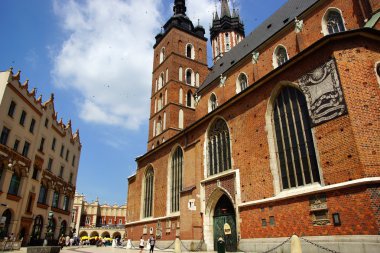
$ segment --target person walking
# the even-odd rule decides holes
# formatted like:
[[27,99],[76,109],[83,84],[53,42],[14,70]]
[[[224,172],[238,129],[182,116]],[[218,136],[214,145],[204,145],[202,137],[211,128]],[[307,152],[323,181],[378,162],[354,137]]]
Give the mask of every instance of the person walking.
[[141,236],[139,245],[140,251],[140,253],[142,253],[142,252],[144,248],[144,241],[143,236]]
[[150,248],[150,252],[153,253],[155,244],[156,241],[154,236],[152,235],[149,240]]

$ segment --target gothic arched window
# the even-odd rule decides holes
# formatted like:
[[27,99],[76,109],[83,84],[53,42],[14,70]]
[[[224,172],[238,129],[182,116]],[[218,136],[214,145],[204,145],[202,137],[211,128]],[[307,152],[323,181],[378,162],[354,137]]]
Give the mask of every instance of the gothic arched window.
[[160,63],[159,61],[160,65],[165,59],[165,48],[162,48],[160,52]]
[[230,38],[228,33],[225,33],[225,47],[227,53],[231,48],[230,39]]
[[191,69],[187,69],[186,72],[186,84],[191,85],[193,85],[193,71]]
[[326,13],[324,22],[325,22],[326,29],[328,33],[328,34],[332,34],[342,32],[346,30],[344,24],[343,19],[340,12],[337,10],[333,9],[331,10],[330,10]]
[[236,89],[237,93],[238,93],[246,89],[248,85],[248,80],[246,74],[242,73],[241,73],[238,78],[237,81],[237,91]]
[[150,167],[146,172],[145,176],[145,180],[144,199],[144,207],[143,214],[144,218],[153,216],[152,215],[153,199],[153,194],[154,172],[152,167]]
[[178,146],[172,156],[171,171],[171,212],[175,212],[179,211],[180,203],[179,204],[180,197],[180,193],[182,189],[182,184],[183,162],[183,153],[181,148],[179,147]]
[[275,142],[281,185],[282,190],[320,182],[320,178],[316,156],[307,107],[305,96],[299,90],[289,87],[285,87],[280,93],[276,99],[274,104],[273,121],[275,132]]
[[194,48],[192,44],[187,44],[186,47],[186,57],[189,58],[194,59],[195,57],[195,52]]
[[209,158],[208,165],[209,169],[208,171],[208,175],[212,175],[220,173],[227,170],[231,169],[231,160],[230,139],[229,130],[225,121],[221,119],[217,119],[212,125],[209,130],[208,137],[208,160]]
[[187,107],[193,107],[193,94],[190,89],[187,94]]
[[288,56],[286,48],[283,46],[278,46],[275,50],[273,60],[273,64],[275,68],[280,66],[284,64],[284,63],[288,61]]
[[216,109],[217,107],[217,98],[215,94],[213,93],[212,93],[209,100],[209,104],[208,109],[209,109],[208,111],[210,112]]

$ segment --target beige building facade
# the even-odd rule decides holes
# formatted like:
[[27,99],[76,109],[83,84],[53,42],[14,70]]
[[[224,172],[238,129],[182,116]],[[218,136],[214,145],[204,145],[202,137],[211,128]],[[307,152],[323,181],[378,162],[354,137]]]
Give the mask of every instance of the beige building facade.
[[125,225],[127,210],[127,205],[116,205],[100,204],[98,199],[90,203],[86,201],[85,195],[77,194],[75,196],[72,214],[72,222],[71,227],[75,228],[79,237],[87,236],[92,237],[98,236],[112,238],[126,238],[125,229]]
[[68,234],[70,230],[71,211],[74,200],[79,163],[82,146],[80,140],[79,131],[72,132],[71,121],[64,125],[62,119],[58,120],[54,105],[54,94],[46,102],[42,102],[42,96],[36,97],[36,88],[30,91],[28,81],[20,83],[21,73],[13,73],[12,68],[0,73],[0,212],[1,217],[0,230],[0,237],[3,238],[13,234],[16,238],[23,239],[23,245],[30,244],[36,245],[41,244],[46,234],[49,222],[48,218],[49,212],[54,214],[50,223],[53,234],[53,239],[57,239],[60,234]]

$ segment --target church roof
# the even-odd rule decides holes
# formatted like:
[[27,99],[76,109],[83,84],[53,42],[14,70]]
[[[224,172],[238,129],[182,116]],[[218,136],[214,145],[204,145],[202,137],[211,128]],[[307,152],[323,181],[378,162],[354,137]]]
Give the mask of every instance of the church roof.
[[286,3],[270,17],[259,26],[248,36],[228,52],[224,54],[224,56],[217,61],[211,69],[211,71],[197,91],[200,92],[229,69],[249,54],[291,22],[298,16],[310,8],[320,0],[290,0]]

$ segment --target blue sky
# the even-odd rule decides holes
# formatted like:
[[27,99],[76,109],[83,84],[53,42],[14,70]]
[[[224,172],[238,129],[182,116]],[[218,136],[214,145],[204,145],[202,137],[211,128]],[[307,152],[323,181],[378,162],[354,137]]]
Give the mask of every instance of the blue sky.
[[[74,132],[78,128],[83,146],[77,181],[77,191],[86,195],[89,202],[98,196],[101,203],[115,204],[124,204],[126,200],[127,186],[127,177],[133,174],[136,169],[135,157],[146,153],[149,110],[154,37],[172,13],[172,0],[10,0],[0,0],[0,23],[2,24],[0,40],[0,70],[5,71],[12,65],[15,71],[22,70],[21,82],[29,79],[29,87],[37,87],[37,97],[42,93],[44,101],[48,99],[51,93],[55,93],[55,107],[59,117],[65,122],[72,120]],[[287,0],[234,0],[236,9],[239,9],[247,35],[258,25],[284,4]],[[196,25],[198,19],[208,31],[215,6],[215,0],[187,0],[187,13]]]

